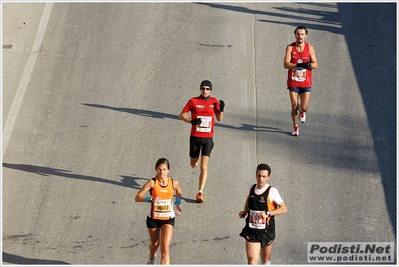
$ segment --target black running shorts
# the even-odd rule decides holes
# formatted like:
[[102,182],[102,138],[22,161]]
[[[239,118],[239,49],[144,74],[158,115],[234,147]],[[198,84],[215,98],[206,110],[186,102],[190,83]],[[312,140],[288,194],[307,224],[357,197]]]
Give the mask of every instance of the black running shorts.
[[175,223],[175,218],[174,218],[167,220],[160,220],[154,219],[148,216],[146,222],[147,228],[159,228],[166,224],[171,224],[173,227]]
[[202,156],[206,156],[210,157],[211,152],[214,146],[213,138],[202,138],[191,136],[190,137],[190,149],[189,154],[191,158],[198,158],[201,153]]
[[243,231],[239,234],[239,235],[245,238],[246,240],[246,241],[254,243],[259,242],[261,243],[261,247],[263,248],[268,246],[271,245],[275,238],[275,231],[272,231],[268,230],[268,231],[261,234],[248,234]]

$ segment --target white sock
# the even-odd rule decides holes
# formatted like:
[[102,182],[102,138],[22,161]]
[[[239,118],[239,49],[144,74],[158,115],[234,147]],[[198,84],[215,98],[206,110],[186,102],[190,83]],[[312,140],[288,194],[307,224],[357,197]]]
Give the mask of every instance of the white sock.
[[270,261],[264,262],[262,259],[261,263],[262,261],[262,265],[271,265]]

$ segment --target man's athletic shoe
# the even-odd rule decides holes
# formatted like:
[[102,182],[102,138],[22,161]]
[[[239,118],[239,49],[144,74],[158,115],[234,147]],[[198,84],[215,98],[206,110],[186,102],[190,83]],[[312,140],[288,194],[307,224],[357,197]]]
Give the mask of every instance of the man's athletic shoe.
[[196,196],[196,202],[200,203],[204,202],[204,198],[203,193],[198,193]]
[[305,112],[301,111],[299,115],[300,121],[302,123],[304,123],[306,120],[306,116]]
[[301,112],[301,104],[298,104],[297,107],[297,114],[299,115]]
[[299,127],[300,126],[296,125],[293,127],[292,136],[299,136]]
[[155,265],[155,263],[156,257],[153,258],[149,257],[149,259],[147,263],[147,265]]

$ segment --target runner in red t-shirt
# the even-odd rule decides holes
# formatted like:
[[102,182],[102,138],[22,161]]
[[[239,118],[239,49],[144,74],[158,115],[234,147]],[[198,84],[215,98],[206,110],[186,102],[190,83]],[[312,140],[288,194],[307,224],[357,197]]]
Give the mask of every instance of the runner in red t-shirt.
[[[200,203],[204,202],[204,194],[203,192],[208,174],[208,163],[210,155],[214,145],[213,141],[215,118],[219,121],[223,120],[225,102],[222,100],[218,101],[218,99],[210,96],[212,89],[212,83],[208,80],[203,80],[200,85],[200,96],[191,98],[184,107],[180,115],[180,119],[188,123],[192,124],[190,136],[190,147],[189,152],[191,168],[195,168],[198,166],[200,154],[201,155],[201,159],[199,181],[199,191],[196,197],[196,201]],[[191,118],[187,116],[190,111],[191,113]]]
[[[312,83],[312,70],[318,68],[318,64],[313,46],[305,42],[308,32],[308,30],[303,26],[299,26],[294,30],[296,41],[286,47],[284,63],[284,68],[288,70],[287,86],[289,90],[291,105],[291,114],[294,127],[293,126],[292,136],[299,136],[298,113],[301,122],[304,123],[306,118],[306,113],[308,109],[310,100],[310,94]],[[298,102],[298,94],[301,101],[300,105]]]

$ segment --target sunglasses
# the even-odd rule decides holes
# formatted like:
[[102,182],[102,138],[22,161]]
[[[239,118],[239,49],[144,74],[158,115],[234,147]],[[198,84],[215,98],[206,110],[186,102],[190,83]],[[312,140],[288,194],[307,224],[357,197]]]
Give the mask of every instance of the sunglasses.
[[207,91],[212,90],[208,87],[201,87],[201,90],[206,90]]

